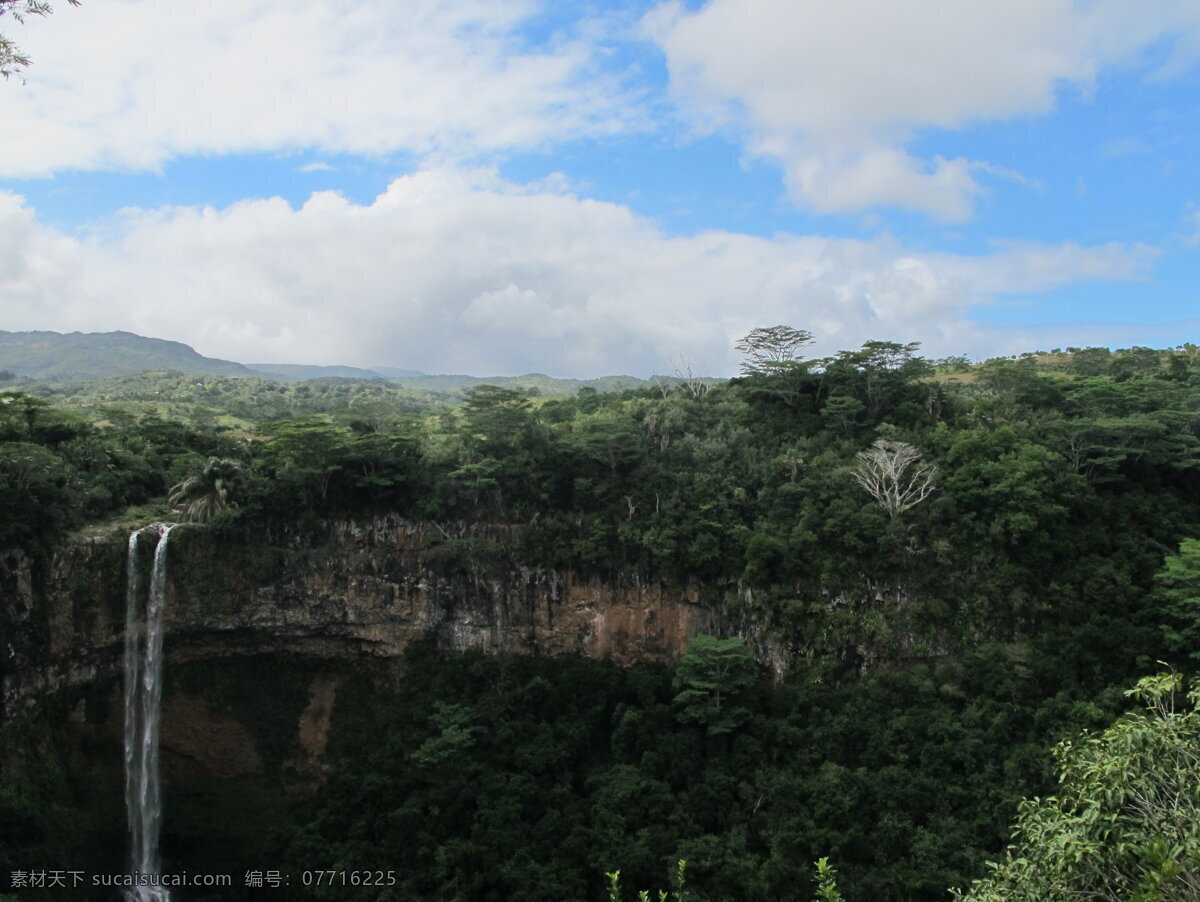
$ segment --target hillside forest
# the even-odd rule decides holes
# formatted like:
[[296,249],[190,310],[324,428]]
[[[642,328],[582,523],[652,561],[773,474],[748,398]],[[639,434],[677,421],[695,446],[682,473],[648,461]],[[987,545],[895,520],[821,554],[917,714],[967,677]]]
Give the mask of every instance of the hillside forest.
[[[736,630],[695,639],[674,667],[560,658],[444,654],[426,644],[409,650],[404,680],[384,694],[364,681],[335,726],[329,780],[274,823],[255,852],[289,864],[394,861],[399,884],[353,895],[344,887],[307,888],[312,899],[607,900],[616,869],[624,898],[668,885],[680,859],[687,860],[687,899],[731,902],[842,897],[849,902],[951,899],[951,886],[977,900],[1039,898],[1030,881],[1054,870],[1043,861],[1021,880],[1016,863],[996,871],[1017,822],[1034,849],[1052,842],[1031,798],[1054,795],[1059,776],[1081,774],[1099,744],[1052,756],[1055,744],[1090,731],[1095,742],[1121,741],[1120,724],[1175,723],[1167,695],[1183,696],[1200,660],[1200,348],[1068,349],[972,363],[965,358],[923,359],[916,344],[876,341],[820,359],[806,358],[807,332],[770,326],[743,338],[744,372],[730,381],[678,377],[603,393],[586,386],[569,395],[481,383],[458,391],[418,391],[383,380],[325,379],[284,383],[261,377],[154,372],[67,384],[8,377],[0,389],[0,546],[42,557],[70,538],[162,519],[193,519],[249,544],[272,522],[319,530],[325,521],[393,514],[432,525],[447,559],[487,567],[561,568],[606,579],[629,572],[673,586],[693,586]],[[66,784],[17,778],[0,791],[0,873],[39,851],[86,840],[62,829],[47,798],[71,805]],[[1197,873],[1197,837],[1158,848],[1152,828],[1130,858],[1128,898],[1163,899]],[[511,541],[482,544],[469,524],[512,524]],[[1195,717],[1179,729],[1192,730],[1172,773],[1195,767]],[[1093,898],[1066,878],[1044,898]],[[1163,671],[1176,681],[1126,694],[1140,679]],[[220,692],[239,705],[238,661]],[[836,865],[836,887],[813,873],[821,857]]]

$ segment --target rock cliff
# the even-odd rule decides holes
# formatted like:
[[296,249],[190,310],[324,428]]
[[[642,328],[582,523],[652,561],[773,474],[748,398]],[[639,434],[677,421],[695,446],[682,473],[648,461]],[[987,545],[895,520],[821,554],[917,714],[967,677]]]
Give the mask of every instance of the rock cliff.
[[[674,660],[693,634],[718,631],[719,596],[703,598],[699,586],[675,589],[625,573],[608,581],[498,562],[497,548],[514,538],[514,527],[484,525],[447,531],[391,517],[360,521],[339,521],[301,528],[280,526],[253,535],[219,534],[202,527],[182,527],[172,534],[165,618],[167,662],[174,663],[233,656],[288,653],[319,659],[397,658],[414,639],[431,635],[446,650],[508,651],[532,654],[578,654],[625,663]],[[3,657],[3,714],[5,719],[47,694],[120,675],[125,611],[125,535],[65,541],[48,559],[36,561],[19,550],[0,554],[0,653]],[[146,546],[140,563],[148,568],[152,551]]]

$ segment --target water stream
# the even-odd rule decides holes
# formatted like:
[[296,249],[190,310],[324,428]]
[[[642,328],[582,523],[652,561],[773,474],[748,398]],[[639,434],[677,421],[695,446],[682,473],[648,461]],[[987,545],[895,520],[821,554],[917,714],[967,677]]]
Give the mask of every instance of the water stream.
[[124,720],[125,796],[129,829],[130,871],[136,885],[125,892],[127,902],[169,902],[169,892],[155,884],[159,869],[158,841],[161,823],[161,802],[159,772],[159,725],[162,688],[162,619],[167,572],[167,552],[172,524],[157,524],[158,533],[148,595],[142,605],[143,593],[137,563],[140,530],[131,533],[128,548],[127,604],[125,646],[125,715]]

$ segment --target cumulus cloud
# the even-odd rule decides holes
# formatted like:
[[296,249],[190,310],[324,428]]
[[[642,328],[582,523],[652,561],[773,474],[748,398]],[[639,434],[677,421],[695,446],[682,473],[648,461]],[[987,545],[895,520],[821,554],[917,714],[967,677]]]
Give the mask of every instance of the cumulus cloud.
[[891,239],[858,240],[786,235],[767,238],[717,231],[672,238],[624,206],[585,199],[544,186],[517,186],[488,171],[438,167],[400,178],[370,204],[356,204],[333,192],[316,192],[297,210],[280,198],[244,201],[222,209],[184,207],[126,211],[86,238],[71,238],[41,224],[19,196],[0,191],[0,304],[7,329],[127,330],[187,342],[206,354],[240,360],[400,366],[434,372],[510,374],[532,371],[579,376],[624,372],[643,376],[669,369],[669,360],[686,354],[697,371],[731,375],[738,367],[734,341],[756,326],[784,322],[815,331],[820,354],[857,346],[869,338],[924,341],[927,352],[986,354],[1028,349],[1000,330],[979,328],[968,320],[973,308],[1014,292],[1025,295],[1081,280],[1139,278],[1153,262],[1153,251],[1122,245],[1006,245],[977,257],[912,252]]
[[66,169],[155,169],[173,156],[304,148],[363,154],[400,151],[448,156],[540,147],[550,142],[609,133],[628,127],[636,114],[622,85],[604,73],[591,38],[560,38],[538,49],[525,46],[519,29],[535,7],[525,0],[397,0],[390,2],[303,0],[213,0],[200,4],[171,0],[120,0],[65,8],[20,36],[21,46],[35,61],[25,85],[0,92],[0,121],[6,123],[0,149],[0,176],[39,176]]
[[1133,61],[1151,45],[1169,40],[1170,53],[1152,74],[1166,78],[1187,70],[1200,56],[1200,6],[1188,0],[1163,0],[1135,6],[1122,0],[977,0],[968,4],[889,0],[712,0],[694,12],[673,0],[648,13],[643,28],[666,54],[674,96],[699,128],[733,127],[742,130],[748,151],[780,160],[792,198],[818,211],[844,213],[883,205],[918,210],[948,222],[967,219],[982,188],[974,173],[988,161],[915,158],[905,148],[921,130],[961,128],[974,122],[1049,112],[1064,84],[1086,92],[1104,67]]

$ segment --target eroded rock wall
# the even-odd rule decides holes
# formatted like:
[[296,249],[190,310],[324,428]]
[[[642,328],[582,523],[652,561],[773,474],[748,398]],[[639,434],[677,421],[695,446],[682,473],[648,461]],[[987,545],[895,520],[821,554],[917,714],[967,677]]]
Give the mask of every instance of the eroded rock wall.
[[[555,655],[575,653],[627,663],[674,660],[697,632],[719,632],[719,597],[703,597],[699,586],[675,589],[626,573],[607,581],[581,578],[577,574],[496,563],[495,547],[513,538],[513,528],[497,526],[464,527],[448,538],[444,531],[390,516],[362,522],[340,521],[303,529],[282,526],[249,535],[216,534],[202,527],[185,526],[171,532],[165,619],[167,661],[179,662],[235,655],[292,653],[320,659],[394,658],[418,637],[431,636],[446,650],[483,650]],[[0,553],[0,653],[3,657],[3,712],[6,717],[50,693],[120,674],[125,613],[126,537],[116,533],[108,538],[69,541],[41,563],[20,552]],[[143,542],[141,565],[148,569],[153,542]]]

